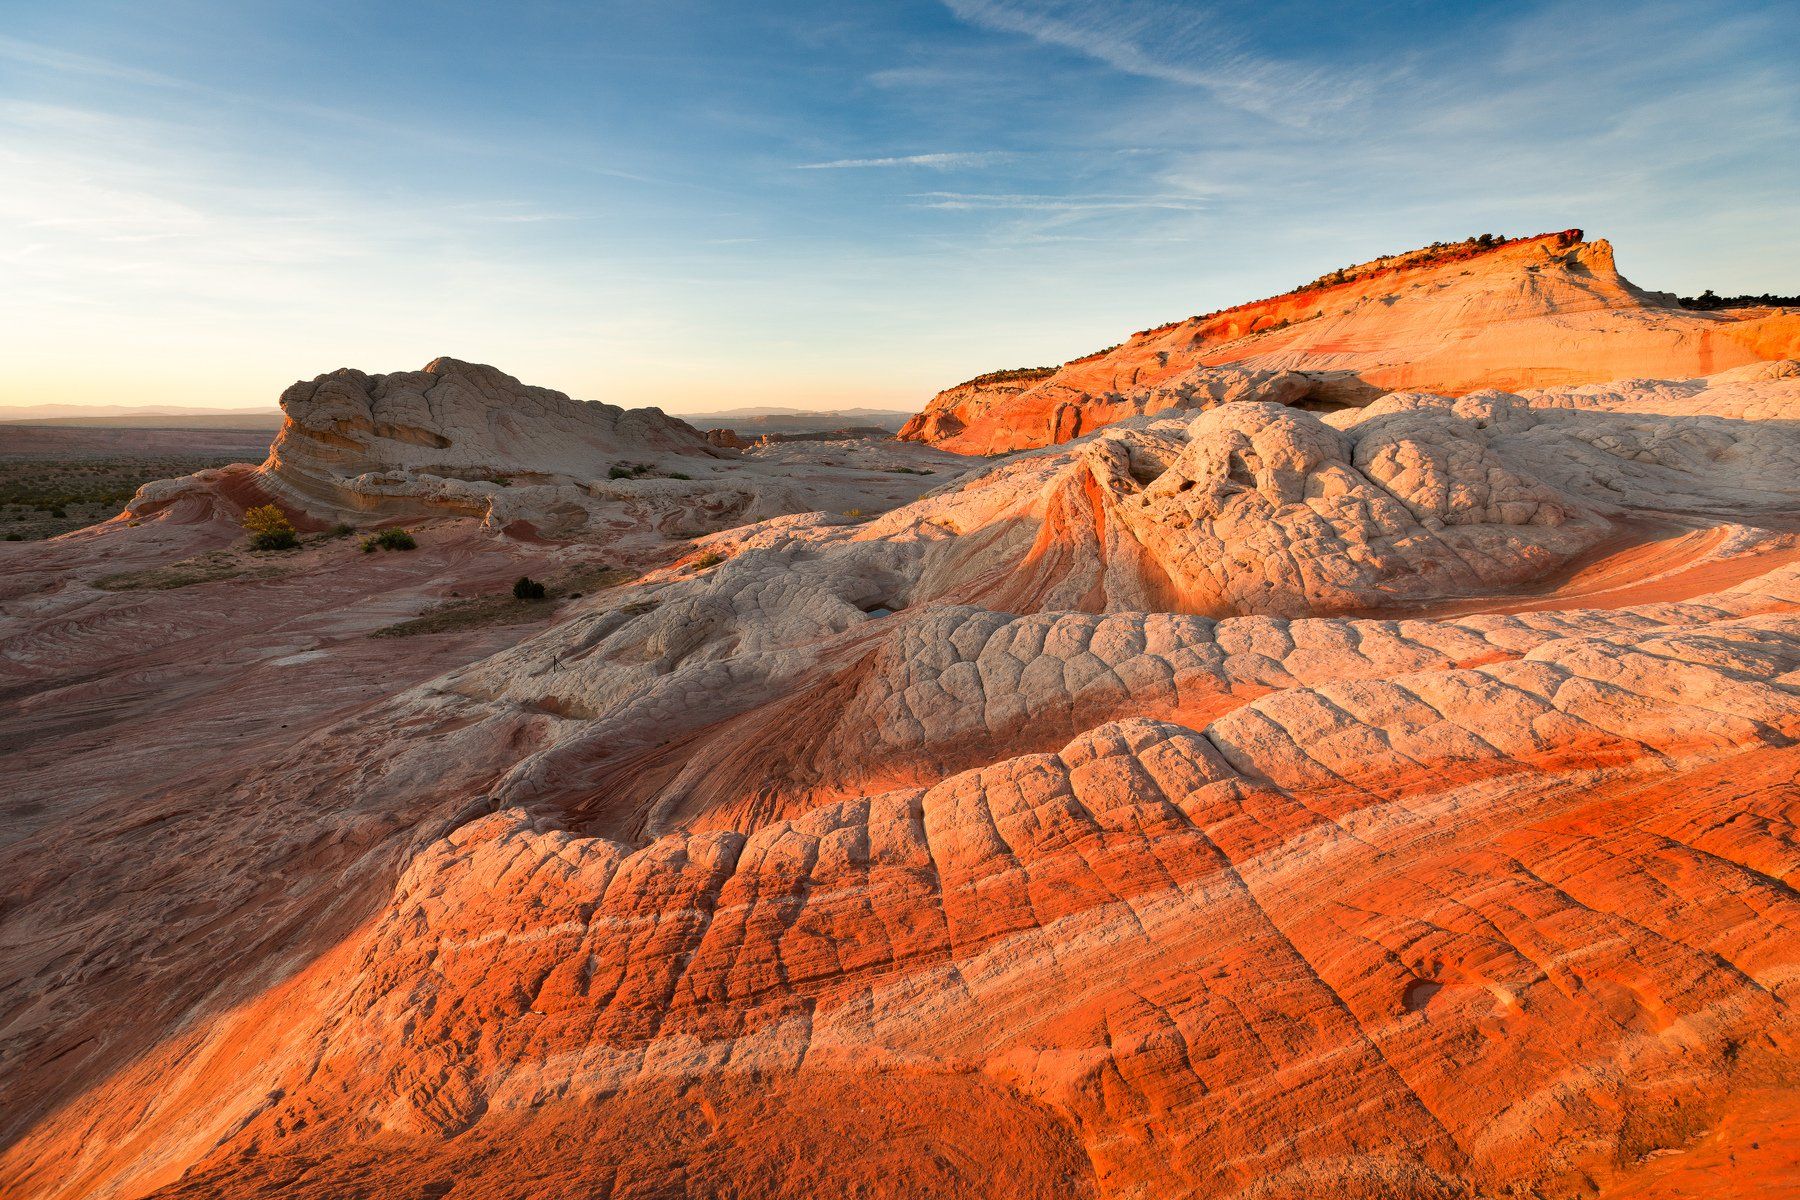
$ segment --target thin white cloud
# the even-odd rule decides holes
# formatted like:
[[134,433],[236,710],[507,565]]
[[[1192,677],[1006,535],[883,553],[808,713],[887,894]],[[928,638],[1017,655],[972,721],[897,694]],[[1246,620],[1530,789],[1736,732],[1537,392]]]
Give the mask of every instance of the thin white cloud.
[[903,167],[926,167],[940,169],[983,166],[1006,160],[1014,156],[1004,152],[984,151],[980,152],[961,152],[933,153],[905,156],[845,159],[796,165],[795,169],[808,170]]
[[1120,212],[1136,210],[1200,211],[1208,207],[1205,197],[1193,195],[1142,195],[1120,194],[1077,195],[964,193],[939,191],[918,194],[919,207],[950,210],[989,210],[1055,212]]
[[1317,114],[1341,108],[1359,97],[1367,86],[1243,51],[1240,41],[1203,5],[1152,0],[1113,0],[1104,4],[1085,0],[1050,0],[1035,4],[1009,0],[941,0],[952,13],[964,22],[997,32],[1022,35],[1037,42],[1087,56],[1121,72],[1187,87],[1204,88],[1231,106],[1288,123],[1303,123]]
[[59,73],[112,79],[147,86],[179,90],[198,90],[189,82],[163,74],[64,51],[20,39],[0,36],[0,59]]

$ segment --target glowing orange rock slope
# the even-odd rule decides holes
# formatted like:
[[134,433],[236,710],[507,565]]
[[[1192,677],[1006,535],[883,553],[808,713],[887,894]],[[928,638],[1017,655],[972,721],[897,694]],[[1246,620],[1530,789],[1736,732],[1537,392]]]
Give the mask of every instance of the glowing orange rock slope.
[[1327,408],[1362,403],[1385,392],[1411,388],[1455,395],[1479,389],[1561,386],[1633,377],[1685,380],[1761,360],[1800,356],[1800,313],[1757,308],[1702,313],[1678,308],[1672,296],[1640,290],[1618,273],[1609,242],[1582,242],[1579,229],[1484,246],[1471,243],[1410,252],[1346,268],[1281,296],[1139,332],[1117,347],[1073,360],[1043,378],[979,380],[940,393],[899,435],[965,453],[986,453],[1059,443],[1128,416],[1251,397]]
[[[289,393],[290,426],[272,461],[148,486],[121,519],[50,542],[0,547],[0,745],[7,784],[0,850],[0,1194],[44,1200],[84,1197],[1643,1197],[1776,1195],[1800,1182],[1800,838],[1800,362],[1752,360],[1662,381],[1618,360],[1621,380],[1442,396],[1413,388],[1318,412],[1313,380],[1247,367],[1206,403],[1163,407],[1038,451],[990,462],[911,443],[794,443],[725,450],[662,415],[588,406],[455,359],[391,376],[338,372]],[[234,550],[244,505],[282,503],[306,526],[409,521],[418,550],[378,554],[321,534],[289,556]],[[508,610],[507,587],[525,572],[553,583],[554,603]],[[1663,313],[1644,362],[1668,365],[1682,315]],[[1551,239],[1492,252],[1526,259],[1597,253]],[[1564,325],[1574,348],[1602,325]]]

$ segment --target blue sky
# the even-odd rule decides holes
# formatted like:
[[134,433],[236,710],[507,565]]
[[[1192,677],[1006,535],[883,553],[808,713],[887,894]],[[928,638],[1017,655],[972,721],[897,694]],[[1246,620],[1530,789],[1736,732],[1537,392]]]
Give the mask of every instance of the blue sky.
[[1443,238],[1579,227],[1614,240],[1622,269],[1639,284],[1675,291],[1800,289],[1800,5],[1783,3],[1511,4],[955,0],[815,3],[37,3],[0,3],[0,402],[263,404],[294,379],[348,364],[372,371],[415,368],[438,353],[479,360],[585,398],[689,410],[752,404],[917,406],[935,389],[992,367],[1061,362],[1149,325],[1282,290],[1339,265]]

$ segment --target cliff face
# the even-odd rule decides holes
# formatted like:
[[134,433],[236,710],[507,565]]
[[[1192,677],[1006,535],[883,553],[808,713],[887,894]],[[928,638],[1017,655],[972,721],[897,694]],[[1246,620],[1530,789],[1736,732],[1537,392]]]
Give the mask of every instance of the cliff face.
[[[1690,378],[1800,352],[1800,311],[1767,310],[1703,313],[1680,309],[1667,296],[1641,291],[1618,273],[1607,241],[1582,242],[1580,230],[1572,230],[1485,247],[1473,245],[1423,249],[1338,271],[1294,292],[1138,333],[1116,348],[1070,361],[1052,374],[1020,389],[954,389],[938,395],[900,435],[964,453],[988,453],[1055,444],[1133,415],[1248,398],[1331,407],[1360,404],[1386,391],[1414,389],[1457,395],[1480,389],[1563,386],[1629,377]],[[1257,373],[1303,372],[1305,381],[1283,378],[1280,392],[1260,392]],[[1254,373],[1222,382],[1219,367]]]
[[962,431],[964,414],[984,413],[1004,404],[1056,373],[1057,367],[992,372],[941,391],[901,429],[898,436],[904,439],[927,442],[943,441],[954,437]]

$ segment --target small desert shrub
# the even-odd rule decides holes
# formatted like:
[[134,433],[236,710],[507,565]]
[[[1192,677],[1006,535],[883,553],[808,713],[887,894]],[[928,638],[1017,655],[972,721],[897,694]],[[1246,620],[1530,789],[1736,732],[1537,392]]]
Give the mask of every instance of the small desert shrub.
[[691,475],[676,471],[671,471],[666,473],[667,478],[678,480],[691,480]]
[[852,508],[845,511],[843,515],[854,520],[860,520],[864,518],[866,514],[861,508]]
[[247,509],[243,521],[244,527],[250,532],[252,548],[265,551],[279,551],[295,549],[299,544],[297,533],[288,518],[279,507],[272,503]]
[[417,542],[409,531],[402,529],[386,529],[373,536],[365,538],[361,544],[364,553],[373,553],[376,549],[389,550],[411,550],[416,548]]
[[546,597],[546,586],[541,582],[533,580],[528,576],[522,576],[512,585],[512,596],[518,600],[540,600]]
[[284,551],[298,548],[299,540],[296,533],[292,530],[256,534],[252,539],[252,549],[264,551]]
[[717,551],[708,551],[703,553],[695,559],[693,565],[698,569],[706,569],[716,566],[725,561],[725,556]]
[[340,538],[349,536],[355,532],[354,526],[341,522],[334,525],[329,532],[329,536],[333,538]]

